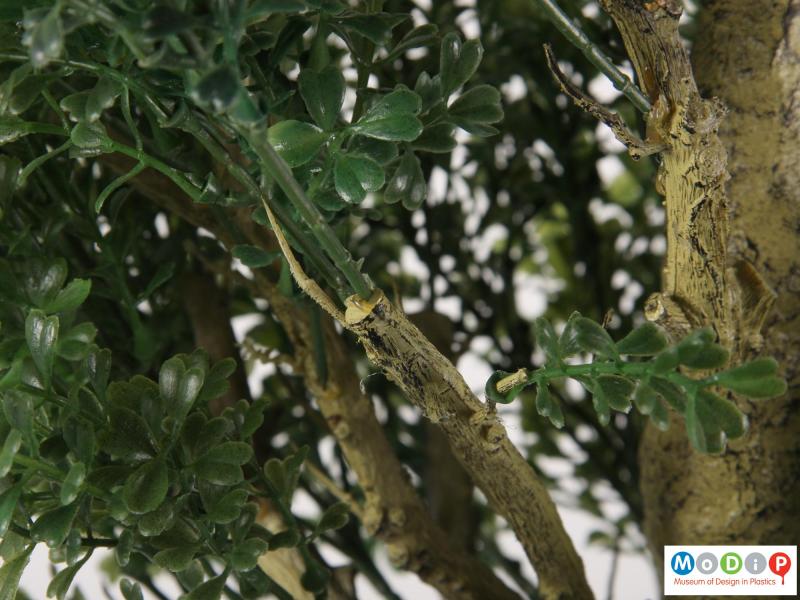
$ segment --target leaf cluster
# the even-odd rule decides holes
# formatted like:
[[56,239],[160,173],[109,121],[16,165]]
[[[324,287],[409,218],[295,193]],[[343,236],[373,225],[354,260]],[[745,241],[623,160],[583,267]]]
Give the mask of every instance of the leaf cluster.
[[[602,425],[609,424],[613,410],[627,414],[634,406],[662,430],[668,428],[670,407],[684,417],[689,441],[700,452],[717,453],[723,451],[727,440],[741,437],[746,431],[747,419],[733,401],[715,391],[721,388],[754,399],[775,397],[785,392],[787,383],[777,375],[778,365],[772,358],[762,358],[710,374],[707,372],[727,366],[730,353],[717,343],[714,331],[709,328],[693,331],[676,344],[670,345],[666,334],[656,325],[646,322],[616,342],[600,324],[574,312],[559,335],[546,318],[535,320],[536,340],[547,358],[543,367],[529,372],[521,371],[521,377],[497,370],[486,383],[487,398],[495,402],[510,403],[527,386],[536,386],[535,404],[537,412],[559,428],[564,427],[564,415],[561,407],[549,391],[553,380],[572,377],[592,396],[592,404]],[[569,361],[577,355],[590,356],[590,362]],[[504,379],[509,382],[510,389],[499,390]],[[700,373],[698,377],[689,377],[688,372]]]

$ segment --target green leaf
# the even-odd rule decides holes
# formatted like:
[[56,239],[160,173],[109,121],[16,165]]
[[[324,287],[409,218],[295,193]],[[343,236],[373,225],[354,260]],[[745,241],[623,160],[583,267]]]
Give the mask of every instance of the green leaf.
[[101,78],[90,93],[86,101],[85,112],[85,117],[89,122],[97,121],[101,116],[104,110],[111,108],[123,90],[122,86],[114,80],[109,78]]
[[43,311],[35,309],[29,312],[25,323],[26,340],[33,360],[47,387],[51,379],[56,350],[56,344],[58,339],[59,319],[55,316],[47,317]]
[[96,155],[113,152],[113,142],[109,137],[103,125],[99,122],[90,123],[86,121],[81,121],[73,127],[70,133],[70,139],[75,146],[90,153],[90,155]]
[[302,539],[300,533],[295,529],[288,529],[272,536],[269,542],[269,550],[272,551],[284,548],[292,548],[298,546]]
[[177,392],[175,405],[171,411],[177,423],[182,423],[197,399],[203,387],[205,375],[205,372],[199,368],[194,367],[185,372],[180,381]]
[[661,431],[666,431],[669,426],[669,414],[666,405],[659,399],[657,399],[652,411],[649,416],[654,425]]
[[300,0],[256,0],[247,8],[247,17],[249,21],[259,20],[272,14],[277,13],[287,13],[300,12],[306,9],[305,3]]
[[736,393],[753,398],[768,398],[782,395],[787,389],[786,381],[776,376],[778,365],[772,358],[762,358],[719,373],[712,377],[712,381]]
[[404,87],[398,87],[397,89],[381,98],[361,117],[357,123],[351,126],[352,130],[364,136],[391,141],[414,141],[422,132],[423,128],[422,124],[416,116],[421,108],[421,99],[417,94]]
[[249,495],[246,489],[234,489],[220,497],[219,500],[210,507],[207,507],[208,518],[216,523],[223,524],[229,523],[237,519],[241,513],[241,509]]
[[46,313],[57,313],[69,311],[76,309],[85,301],[89,294],[91,289],[91,281],[87,279],[74,279],[63,289],[59,292],[55,298],[44,306],[43,309]]
[[23,283],[26,295],[34,305],[40,308],[53,299],[63,287],[67,277],[67,266],[64,258],[54,260],[33,260],[28,263]]
[[455,129],[454,125],[447,123],[439,123],[430,127],[426,127],[420,136],[412,143],[412,147],[417,150],[434,153],[449,153],[455,148],[456,142],[453,134]]
[[592,396],[592,404],[598,416],[598,419],[601,425],[606,426],[610,421],[610,404],[602,388],[591,379],[583,377],[575,377]]
[[399,153],[397,144],[389,141],[370,138],[363,136],[354,136],[353,142],[349,145],[348,152],[355,154],[360,154],[365,155],[382,165],[386,165],[396,159]]
[[69,114],[70,121],[79,122],[86,119],[86,104],[87,104],[90,92],[88,91],[83,91],[64,96],[59,103],[59,107],[65,112]]
[[23,22],[25,33],[23,37],[23,44],[28,47],[31,63],[37,70],[45,67],[51,61],[60,57],[64,47],[64,33],[60,13],[61,3],[56,3],[51,10],[44,12],[26,10]]
[[490,85],[480,85],[466,91],[448,106],[448,113],[455,123],[469,131],[468,123],[484,125],[495,123],[502,120],[504,115],[501,105],[501,97],[499,91]]
[[599,393],[604,396],[611,408],[618,411],[626,413],[631,409],[631,397],[635,388],[635,383],[629,379],[620,375],[604,374],[598,376],[595,380],[595,394]]
[[30,394],[22,390],[13,389],[7,391],[2,395],[3,411],[9,425],[23,434],[23,437],[29,440],[33,437],[33,427],[34,397]]
[[344,502],[338,502],[328,507],[323,514],[315,528],[315,532],[319,534],[327,531],[340,529],[346,525],[349,519],[349,514],[350,510],[348,504]]
[[172,357],[163,363],[159,372],[159,387],[160,395],[168,406],[172,406],[177,400],[178,390],[186,370],[184,362],[178,357]]
[[233,485],[242,480],[243,474],[240,466],[248,462],[252,456],[252,448],[248,443],[230,441],[213,448],[193,464],[193,469],[199,478],[220,485]]
[[652,372],[659,374],[665,374],[675,370],[679,364],[678,352],[676,347],[670,347],[661,351],[652,361]]
[[538,317],[533,323],[536,342],[544,352],[546,357],[546,363],[549,365],[558,365],[560,361],[560,350],[558,337],[551,323],[545,317]]
[[318,72],[310,69],[303,70],[298,78],[299,91],[304,101],[309,113],[318,125],[324,130],[330,130],[336,123],[344,100],[345,86],[345,81],[340,69],[332,64]]
[[577,342],[577,331],[575,327],[575,322],[582,316],[576,311],[571,314],[566,323],[564,329],[558,339],[558,354],[559,360],[570,357],[580,351],[581,347]]
[[22,492],[22,486],[17,484],[0,493],[0,538],[4,537],[13,518],[15,510],[18,506],[18,501]]
[[74,463],[71,467],[62,483],[60,493],[60,501],[62,505],[67,505],[72,503],[77,497],[86,476],[86,467],[81,463]]
[[316,566],[307,568],[300,580],[304,588],[316,596],[324,594],[327,585],[330,578],[330,575],[328,571]]
[[734,403],[715,394],[706,390],[702,390],[698,393],[697,402],[697,408],[698,414],[709,420],[713,421],[726,435],[728,439],[735,439],[741,437],[745,432],[747,428],[747,420],[745,416]]
[[156,509],[163,501],[167,494],[169,483],[167,465],[163,460],[155,459],[143,464],[129,476],[123,489],[123,499],[129,511],[135,514],[143,514]]
[[58,600],[65,600],[70,587],[78,571],[82,568],[91,555],[87,553],[84,558],[74,564],[63,569],[54,576],[47,588],[46,595],[51,598],[54,597]]
[[658,354],[668,346],[668,341],[662,329],[650,322],[646,322],[632,331],[616,344],[618,352],[622,354],[634,356],[649,356]]
[[366,197],[367,192],[377,191],[384,185],[384,172],[381,166],[370,157],[348,154],[337,156],[334,166],[334,179],[336,190],[343,199],[353,204],[357,204],[363,201]]
[[658,401],[658,395],[647,383],[640,381],[635,390],[633,396],[633,401],[640,413],[644,415],[649,415],[653,412]]
[[676,410],[681,413],[685,412],[687,404],[687,396],[684,390],[675,384],[661,377],[650,377],[649,384],[653,390],[661,396],[669,404]]
[[455,33],[449,33],[442,39],[440,59],[440,71],[443,96],[447,97],[467,82],[476,71],[482,59],[483,51],[480,41],[476,39],[462,43],[459,35]]
[[411,152],[405,152],[395,172],[389,181],[384,192],[384,200],[391,204],[401,200],[405,209],[414,210],[421,206],[427,195],[427,184],[418,158]]
[[223,574],[205,582],[186,595],[181,596],[180,600],[220,600],[227,577]]
[[540,415],[549,418],[552,424],[559,429],[564,426],[564,417],[560,406],[558,402],[554,401],[550,393],[547,383],[541,382],[537,386],[537,391],[535,403],[537,411]]
[[721,451],[723,447],[723,443],[721,431],[718,427],[702,410],[698,411],[696,398],[690,396],[685,415],[685,423],[688,437],[693,447],[700,452],[709,453],[713,453]]
[[24,137],[30,133],[27,123],[18,117],[8,116],[0,116],[0,145],[11,143]]
[[233,256],[241,261],[246,266],[252,268],[260,268],[268,266],[282,254],[279,252],[269,252],[256,246],[243,244],[234,246],[231,251]]
[[227,556],[227,561],[230,566],[238,571],[246,571],[257,567],[259,557],[267,551],[268,546],[267,542],[258,538],[250,538],[237,544]]
[[126,579],[122,579],[120,582],[120,590],[123,595],[125,600],[143,600],[143,595],[140,584],[132,582]]
[[5,477],[13,465],[13,460],[22,444],[22,433],[16,429],[12,429],[7,435],[2,448],[0,451],[0,478]]
[[239,94],[241,86],[239,79],[233,69],[225,64],[218,67],[203,77],[195,86],[191,93],[192,99],[199,104],[211,106],[214,111],[221,113],[232,107]]
[[163,550],[156,553],[153,558],[154,562],[161,567],[173,572],[181,571],[189,567],[197,551],[197,547],[193,546],[182,546]]
[[274,125],[268,129],[268,141],[291,168],[300,166],[311,160],[317,154],[328,138],[328,134],[311,124],[294,120],[285,120]]
[[367,39],[376,45],[383,45],[391,33],[392,29],[407,19],[409,15],[403,14],[374,13],[370,14],[355,14],[337,19],[337,21],[348,30],[353,32]]
[[575,332],[575,342],[583,351],[590,352],[602,357],[611,358],[619,358],[616,346],[607,331],[598,323],[590,319],[583,317],[578,317],[573,321],[573,325]]
[[286,500],[290,499],[297,485],[300,473],[300,469],[308,454],[309,449],[308,446],[302,446],[297,452],[283,460],[274,458],[267,461],[263,468],[264,473],[267,478],[275,489],[278,495]]
[[418,77],[414,87],[414,92],[420,96],[422,101],[422,111],[425,112],[432,108],[442,100],[441,81],[439,75],[432,77],[424,70]]
[[79,502],[53,509],[43,513],[34,523],[30,528],[31,540],[38,542],[45,542],[49,547],[53,548],[59,546],[66,540],[79,507]]
[[15,600],[21,576],[29,561],[30,557],[35,545],[31,544],[26,549],[9,560],[6,560],[0,568],[0,600]]
[[128,462],[138,461],[154,457],[156,453],[155,443],[144,419],[138,414],[132,410],[124,407],[112,407],[109,411],[109,426],[99,436],[100,445],[103,450],[113,457],[122,459]]
[[407,51],[414,48],[430,46],[437,41],[438,26],[430,23],[426,23],[415,28],[408,32],[393,48],[385,60],[387,61],[392,60]]
[[243,421],[240,430],[240,435],[241,439],[246,439],[256,433],[263,423],[264,419],[264,411],[269,402],[267,399],[263,398],[254,401],[249,405],[245,413]]
[[94,391],[101,400],[105,398],[111,364],[111,350],[98,348],[89,353],[86,360],[87,372]]
[[134,535],[130,529],[124,529],[120,535],[116,546],[114,550],[117,563],[123,567],[129,563],[131,554],[134,546]]
[[62,335],[58,341],[57,354],[71,361],[77,361],[83,359],[91,349],[94,340],[97,334],[97,330],[93,324],[89,322],[85,322],[77,325],[68,330],[66,334]]

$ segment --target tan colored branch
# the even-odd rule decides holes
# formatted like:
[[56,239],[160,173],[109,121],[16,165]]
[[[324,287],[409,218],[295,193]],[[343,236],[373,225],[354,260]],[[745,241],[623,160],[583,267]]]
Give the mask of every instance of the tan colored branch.
[[570,80],[561,70],[549,44],[545,44],[544,49],[547,65],[563,92],[580,108],[611,129],[617,140],[626,146],[631,157],[636,160],[646,156],[660,152],[667,147],[662,143],[652,144],[641,139],[630,130],[619,115],[606,108],[585,94],[576,86]]
[[580,599],[593,597],[586,580],[583,565],[565,530],[552,500],[529,464],[507,437],[505,430],[494,413],[473,394],[457,370],[383,294],[379,292],[368,303],[354,296],[347,300],[346,326],[357,335],[371,361],[380,367],[405,393],[427,418],[440,426],[447,436],[455,454],[488,499],[493,509],[507,520],[518,537],[537,572],[542,598]]
[[717,132],[725,111],[719,101],[702,99],[693,77],[689,58],[678,32],[681,4],[676,0],[657,0],[643,4],[638,0],[601,0],[601,4],[616,23],[638,76],[654,107],[648,117],[648,138],[666,144],[659,172],[659,186],[665,196],[667,232],[667,255],[663,270],[661,295],[650,299],[651,312],[677,337],[686,329],[710,324],[714,326],[724,346],[731,348],[736,345],[735,320],[740,309],[736,279],[729,271],[727,249],[729,230],[729,211],[725,185],[728,178],[726,152],[719,139]]

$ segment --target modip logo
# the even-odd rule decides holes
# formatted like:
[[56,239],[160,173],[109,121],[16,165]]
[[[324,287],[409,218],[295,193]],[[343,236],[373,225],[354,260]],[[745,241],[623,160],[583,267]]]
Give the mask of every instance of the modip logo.
[[781,596],[797,594],[797,546],[666,546],[664,560],[664,594],[669,595]]
[[695,565],[695,561],[692,555],[688,552],[682,551],[675,554],[672,559],[672,570],[679,575],[686,575],[693,571]]

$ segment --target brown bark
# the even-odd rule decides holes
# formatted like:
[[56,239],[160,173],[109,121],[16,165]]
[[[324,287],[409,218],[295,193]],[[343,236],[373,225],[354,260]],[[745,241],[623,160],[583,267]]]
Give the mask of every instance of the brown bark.
[[671,146],[664,154],[661,177],[666,195],[668,251],[661,293],[648,304],[648,316],[661,320],[675,333],[711,323],[738,360],[760,354],[776,357],[789,384],[789,393],[775,400],[735,400],[750,420],[749,433],[731,444],[723,456],[702,455],[691,449],[678,418],[667,433],[648,428],[641,445],[641,483],[645,508],[645,532],[654,555],[661,556],[664,544],[789,544],[800,540],[800,497],[797,474],[800,470],[800,417],[798,391],[800,380],[800,204],[798,195],[800,151],[800,105],[796,101],[800,92],[800,25],[798,0],[713,0],[705,5],[693,54],[698,82],[704,95],[720,97],[721,103],[701,99],[677,34],[678,1],[666,0],[644,4],[630,0],[605,0],[604,4],[619,27],[638,74],[655,106],[648,125]]
[[347,303],[346,326],[357,335],[371,361],[404,391],[408,399],[445,433],[456,456],[487,498],[492,508],[509,522],[537,572],[541,598],[581,600],[593,597],[586,581],[583,564],[565,530],[552,500],[528,463],[508,438],[494,411],[473,394],[456,369],[379,290],[368,302],[352,296]]
[[250,395],[244,370],[238,351],[230,320],[230,314],[226,294],[217,286],[212,275],[199,268],[194,271],[185,274],[182,283],[184,305],[192,325],[196,346],[205,350],[213,363],[228,357],[237,358],[237,367],[229,379],[229,388],[226,393],[212,402],[209,408],[214,415],[219,415],[227,406],[233,406],[240,398],[249,399]]

